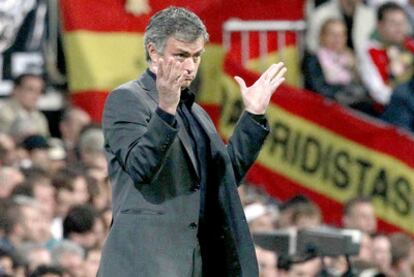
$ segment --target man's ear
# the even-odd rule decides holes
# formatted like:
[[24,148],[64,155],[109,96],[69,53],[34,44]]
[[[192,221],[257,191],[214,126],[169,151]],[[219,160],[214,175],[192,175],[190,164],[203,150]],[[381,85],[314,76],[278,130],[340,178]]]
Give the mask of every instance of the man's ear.
[[151,60],[151,63],[158,64],[158,60],[160,56],[154,44],[153,43],[149,43],[147,46],[147,50]]

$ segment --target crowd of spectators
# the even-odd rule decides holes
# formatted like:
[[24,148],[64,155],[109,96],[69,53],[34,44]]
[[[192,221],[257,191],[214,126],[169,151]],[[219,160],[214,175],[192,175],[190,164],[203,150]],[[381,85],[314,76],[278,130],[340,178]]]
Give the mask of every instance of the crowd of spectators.
[[309,198],[302,195],[298,195],[283,202],[278,202],[256,187],[244,185],[240,189],[243,202],[245,206],[245,214],[254,238],[256,234],[274,234],[282,230],[294,231],[307,230],[323,230],[333,228],[338,231],[346,229],[358,230],[360,235],[359,240],[359,253],[350,257],[350,267],[346,257],[341,255],[325,257],[321,257],[316,254],[304,257],[295,255],[291,256],[286,253],[278,253],[278,247],[274,247],[274,244],[262,245],[257,245],[256,250],[261,274],[260,277],[274,277],[278,276],[299,277],[332,276],[413,276],[414,256],[414,244],[411,237],[404,233],[398,232],[387,234],[381,233],[377,228],[377,221],[372,200],[365,197],[358,197],[350,199],[343,207],[342,224],[338,226],[329,226],[324,222],[322,213],[318,205]]
[[70,106],[63,112],[59,124],[60,137],[51,137],[46,117],[38,108],[37,104],[45,88],[45,82],[42,76],[30,73],[17,76],[10,97],[1,101],[0,106],[0,276],[69,276],[78,277],[96,276],[100,258],[101,249],[111,222],[111,194],[104,151],[103,135],[100,127],[92,124],[89,115],[81,109]]
[[[38,108],[38,102],[45,90],[46,83],[41,75],[26,73],[16,77],[9,96],[0,100],[0,276],[58,276],[81,277],[96,276],[100,258],[101,249],[112,221],[111,198],[111,189],[104,152],[104,144],[102,130],[91,122],[89,115],[81,109],[67,105],[58,123],[58,134],[52,134],[46,117]],[[316,0],[311,2],[308,16],[307,45],[302,68],[306,88],[341,104],[414,131],[414,96],[413,61],[414,41],[411,36],[414,25],[414,0],[404,0],[389,2],[378,0]],[[352,265],[364,276],[413,276],[414,246],[411,238],[404,233],[384,234],[379,232],[372,202],[365,198],[354,198],[344,206],[343,223],[340,227],[361,230],[361,245],[359,254],[351,259]],[[284,202],[275,200],[255,186],[241,185],[240,192],[246,215],[252,234],[289,229],[297,230],[325,227],[323,215],[317,204],[300,194]],[[305,260],[290,260],[273,249],[257,246],[256,251],[262,277],[288,276],[317,276],[323,269],[333,276],[345,275],[349,267],[345,257],[309,257]]]
[[302,65],[305,88],[337,102],[342,105],[355,109],[410,131],[414,131],[413,68],[414,40],[413,35],[414,25],[414,0],[376,1],[350,0],[330,0],[328,1],[315,1],[307,16],[306,51]]

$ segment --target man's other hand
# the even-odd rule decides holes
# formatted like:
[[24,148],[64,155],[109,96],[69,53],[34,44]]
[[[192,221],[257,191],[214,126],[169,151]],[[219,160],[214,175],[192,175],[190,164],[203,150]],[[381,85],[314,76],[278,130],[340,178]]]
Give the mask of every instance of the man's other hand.
[[243,100],[245,106],[245,110],[253,114],[261,115],[265,113],[270,101],[271,97],[276,90],[285,79],[284,76],[287,70],[283,63],[281,61],[280,63],[271,65],[260,77],[251,87],[247,87],[245,82],[240,76],[235,76],[235,81],[239,84]]

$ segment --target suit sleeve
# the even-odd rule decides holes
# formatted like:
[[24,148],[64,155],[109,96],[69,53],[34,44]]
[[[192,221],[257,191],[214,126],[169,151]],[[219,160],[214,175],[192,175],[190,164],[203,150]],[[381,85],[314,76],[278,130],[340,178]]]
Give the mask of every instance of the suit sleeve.
[[245,175],[256,159],[267,135],[268,135],[269,131],[267,120],[263,123],[255,120],[253,116],[247,112],[244,112],[241,116],[236,126],[233,134],[230,138],[227,146],[227,150],[231,160],[237,184],[241,182]]
[[178,132],[178,129],[164,121],[157,112],[151,111],[149,106],[144,99],[138,97],[131,91],[127,89],[119,89],[112,92],[108,98],[105,106],[103,122],[103,127],[105,139],[105,146],[107,150],[114,154],[121,166],[129,175],[135,183],[150,183],[161,167],[174,140]]

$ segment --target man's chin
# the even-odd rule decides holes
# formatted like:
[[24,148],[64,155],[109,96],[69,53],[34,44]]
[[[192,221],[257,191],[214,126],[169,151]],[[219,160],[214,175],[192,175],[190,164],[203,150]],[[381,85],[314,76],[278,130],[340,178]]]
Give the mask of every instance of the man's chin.
[[181,88],[184,89],[189,88],[192,82],[192,80],[185,80],[187,81],[183,81],[181,85]]

